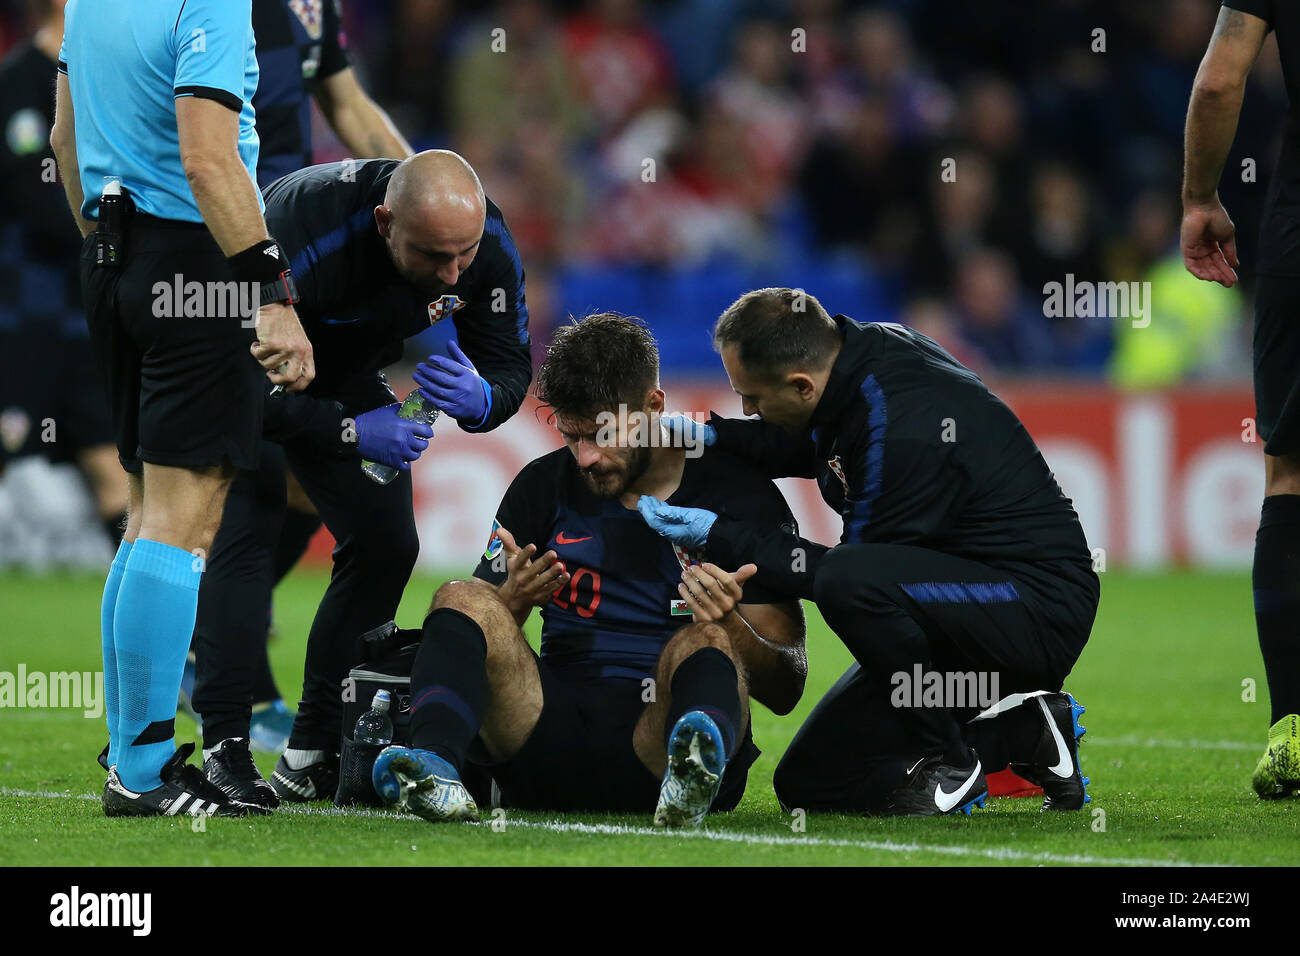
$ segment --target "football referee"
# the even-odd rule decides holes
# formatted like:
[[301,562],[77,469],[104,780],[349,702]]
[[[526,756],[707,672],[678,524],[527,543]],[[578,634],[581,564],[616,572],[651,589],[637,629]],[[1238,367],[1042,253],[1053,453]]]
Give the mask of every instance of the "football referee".
[[[71,0],[66,9],[51,139],[72,211],[82,232],[81,283],[92,341],[107,387],[119,457],[130,476],[128,528],[105,585],[102,622],[110,769],[102,800],[107,815],[242,814],[254,808],[228,799],[185,762],[193,746],[173,747],[176,696],[194,622],[199,582],[234,469],[256,467],[263,413],[264,366],[272,382],[299,392],[315,377],[311,348],[294,312],[292,275],[278,244],[268,235],[254,178],[259,145],[250,101],[258,80],[249,0],[122,0],[111,5]],[[168,305],[183,298],[186,304],[179,313]]]
[[1300,8],[1275,0],[1226,0],[1193,86],[1186,121],[1181,246],[1186,267],[1197,277],[1230,287],[1237,282],[1235,229],[1218,196],[1218,185],[1235,133],[1246,81],[1270,28],[1276,33],[1290,107],[1279,161],[1270,185],[1257,249],[1253,358],[1257,432],[1265,442],[1265,494],[1255,547],[1252,582],[1257,631],[1270,692],[1271,722],[1266,750],[1255,768],[1251,783],[1261,799],[1281,798],[1300,791],[1300,290],[1300,196],[1294,184],[1300,171],[1300,129],[1296,110],[1300,100]]

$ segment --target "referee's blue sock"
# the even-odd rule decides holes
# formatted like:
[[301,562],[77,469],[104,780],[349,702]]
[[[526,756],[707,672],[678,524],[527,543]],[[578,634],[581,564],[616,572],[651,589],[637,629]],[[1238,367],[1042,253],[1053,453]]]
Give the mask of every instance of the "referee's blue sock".
[[174,719],[185,660],[194,628],[201,571],[195,557],[184,550],[155,541],[138,538],[131,550],[120,586],[113,622],[119,693],[118,773],[125,787],[138,793],[161,786],[159,771],[174,752]]
[[121,582],[132,547],[132,542],[121,540],[105,581],[101,606],[101,642],[104,676],[105,715],[109,734],[109,747],[108,760],[110,768],[116,762],[119,741],[118,724],[118,677],[115,648],[114,627],[115,610]]

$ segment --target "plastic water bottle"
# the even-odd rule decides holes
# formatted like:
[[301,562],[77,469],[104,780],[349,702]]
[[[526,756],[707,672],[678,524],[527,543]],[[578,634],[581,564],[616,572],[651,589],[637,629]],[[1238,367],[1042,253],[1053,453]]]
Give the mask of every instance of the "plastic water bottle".
[[103,188],[98,209],[98,226],[96,230],[96,264],[103,267],[116,267],[120,265],[124,224],[124,202],[121,178],[117,176],[103,176]]
[[[398,413],[399,417],[431,425],[438,418],[440,411],[437,407],[423,398],[417,388],[410,393],[402,404]],[[390,466],[363,460],[361,467],[363,472],[372,480],[381,485],[386,485],[399,475],[399,470]]]
[[378,690],[373,699],[371,709],[359,718],[354,729],[353,740],[355,744],[381,749],[390,745],[393,737],[393,725],[389,715],[391,699],[389,690]]

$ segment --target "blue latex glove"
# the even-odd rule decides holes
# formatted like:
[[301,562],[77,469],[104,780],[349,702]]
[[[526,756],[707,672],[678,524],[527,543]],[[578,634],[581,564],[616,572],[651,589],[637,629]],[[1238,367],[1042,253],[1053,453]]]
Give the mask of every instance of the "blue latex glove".
[[684,414],[676,413],[660,416],[661,426],[670,438],[671,447],[691,448],[700,446],[709,447],[713,446],[717,440],[716,428],[706,422],[700,422]]
[[697,449],[697,453],[689,457],[698,458],[703,452],[700,447],[710,447],[718,442],[718,430],[705,421],[696,421],[687,414],[659,415],[659,425],[668,436],[669,446],[679,449]]
[[447,343],[451,358],[431,354],[426,362],[418,363],[413,377],[422,396],[451,417],[472,427],[482,424],[491,408],[491,388],[479,375],[473,364],[454,340]]
[[434,435],[431,425],[398,417],[399,403],[394,403],[358,415],[355,420],[358,448],[363,459],[406,471],[428,446],[428,440]]
[[700,548],[706,543],[710,529],[718,516],[714,513],[704,509],[670,506],[652,496],[643,495],[638,499],[637,510],[651,529],[684,548]]

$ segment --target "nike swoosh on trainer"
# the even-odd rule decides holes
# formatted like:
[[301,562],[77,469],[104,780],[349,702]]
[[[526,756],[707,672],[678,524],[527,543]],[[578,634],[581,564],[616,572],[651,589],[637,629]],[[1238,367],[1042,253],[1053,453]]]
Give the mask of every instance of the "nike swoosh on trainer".
[[308,799],[314,798],[316,794],[316,789],[313,783],[309,781],[306,787],[289,778],[277,771],[273,771],[273,777],[289,789],[298,794]]
[[1064,740],[1043,698],[1039,697],[1038,702],[1058,750],[1059,759],[1057,764],[1049,768],[1057,777],[1068,778],[1074,774],[1074,761]]
[[951,794],[944,791],[941,782],[936,784],[935,803],[942,813],[946,813],[956,807],[961,800],[970,789],[981,773],[982,768],[978,758],[974,770],[962,786]]

